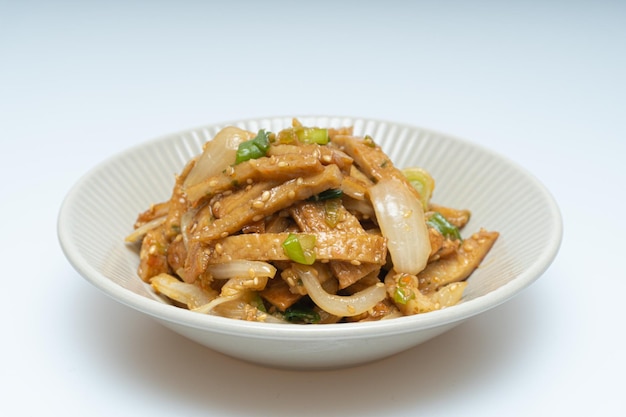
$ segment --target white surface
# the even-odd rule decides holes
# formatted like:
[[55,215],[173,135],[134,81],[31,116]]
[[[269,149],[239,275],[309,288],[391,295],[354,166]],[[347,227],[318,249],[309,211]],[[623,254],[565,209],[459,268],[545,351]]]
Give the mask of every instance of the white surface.
[[[3,408],[13,415],[173,415],[357,415],[361,416],[458,415],[624,415],[622,376],[626,371],[623,313],[624,290],[622,194],[626,177],[625,81],[626,5],[622,2],[487,2],[431,2],[316,2],[306,6],[285,2],[170,2],[101,2],[0,2],[0,135],[1,212],[5,229],[2,254],[6,301],[2,304],[3,354],[2,364]],[[561,252],[548,272],[516,299],[417,348],[375,364],[343,371],[304,373],[269,370],[225,358],[179,336],[110,299],[82,279],[64,259],[56,238],[56,218],[63,196],[82,174],[107,157],[150,138],[190,127],[229,119],[293,113],[349,114],[395,120],[447,132],[490,147],[530,170],[552,191],[563,211],[565,233]]]
[[[391,122],[359,118],[298,116],[303,126],[352,127],[356,136],[371,135],[398,167],[420,166],[427,169],[439,183],[431,201],[454,207],[472,207],[472,217],[463,230],[465,237],[484,228],[498,231],[500,235],[479,269],[473,273],[459,305],[439,311],[398,319],[364,323],[344,323],[336,325],[302,326],[229,320],[195,313],[163,303],[137,275],[138,251],[123,243],[138,215],[152,204],[170,198],[175,176],[192,157],[200,154],[205,143],[225,126],[221,123],[175,133],[134,147],[106,160],[82,177],[65,198],[58,219],[59,240],[64,253],[77,271],[90,282],[114,299],[158,319],[171,329],[221,353],[262,365],[301,370],[335,369],[363,364],[387,357],[422,343],[469,318],[506,302],[535,281],[554,260],[562,239],[562,220],[559,209],[550,193],[531,175],[510,160],[469,142],[431,131]],[[231,124],[252,132],[262,128],[276,133],[292,124],[291,116],[230,121]],[[524,192],[524,200],[517,199],[520,192]]]

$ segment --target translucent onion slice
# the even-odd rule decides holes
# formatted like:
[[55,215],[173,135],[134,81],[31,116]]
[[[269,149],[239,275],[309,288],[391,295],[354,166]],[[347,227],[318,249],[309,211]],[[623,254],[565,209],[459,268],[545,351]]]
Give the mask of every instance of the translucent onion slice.
[[190,309],[194,309],[207,304],[217,297],[217,292],[213,290],[205,290],[193,284],[185,283],[168,274],[162,273],[152,278],[150,282],[152,286],[155,290],[171,299],[184,304]]
[[416,275],[425,268],[431,249],[427,225],[425,221],[423,208],[421,203],[402,181],[391,178],[383,179],[368,190],[376,215],[377,221],[383,234],[388,239],[388,247],[393,263],[395,271]]
[[153,229],[162,225],[166,220],[167,216],[161,216],[163,217],[158,217],[144,224],[136,229],[131,233],[125,237],[125,241],[129,243],[137,242],[149,231]]
[[386,289],[382,283],[377,284],[367,288],[350,296],[341,296],[327,293],[322,287],[315,275],[315,269],[307,266],[294,264],[293,268],[297,273],[307,291],[309,296],[317,306],[331,314],[342,317],[347,317],[359,315],[371,309],[386,297]]
[[195,216],[199,210],[196,208],[192,208],[182,214],[181,219],[181,234],[183,238],[183,242],[186,249],[188,249],[189,245],[190,233],[189,231]]
[[216,279],[228,279],[236,277],[265,277],[274,278],[277,269],[272,265],[266,262],[259,261],[239,260],[212,265],[208,266],[207,271]]
[[229,126],[219,131],[213,139],[207,142],[204,146],[203,152],[198,159],[196,163],[187,176],[183,184],[185,188],[195,185],[205,179],[220,173],[235,162],[236,155],[239,144],[254,137],[253,133],[231,126]]
[[224,302],[214,306],[211,313],[224,317],[241,320],[262,322],[271,323],[287,323],[287,321],[283,320],[257,308],[241,299],[236,299],[232,300],[227,300]]

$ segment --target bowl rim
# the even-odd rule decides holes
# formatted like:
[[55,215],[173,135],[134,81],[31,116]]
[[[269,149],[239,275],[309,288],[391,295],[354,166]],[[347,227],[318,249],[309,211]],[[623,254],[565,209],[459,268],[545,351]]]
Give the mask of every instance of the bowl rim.
[[[563,221],[558,204],[548,189],[531,173],[512,160],[492,150],[468,140],[427,128],[410,124],[368,117],[315,115],[245,118],[208,124],[162,135],[127,148],[105,159],[82,175],[65,196],[61,204],[57,219],[57,237],[63,252],[68,261],[81,276],[105,294],[123,304],[159,320],[192,328],[227,335],[242,335],[254,339],[312,340],[321,338],[348,339],[367,337],[382,337],[393,334],[406,334],[460,322],[496,307],[513,297],[537,280],[548,268],[556,257],[562,241],[563,231]],[[546,203],[546,208],[554,222],[554,228],[546,247],[530,266],[509,282],[485,294],[451,307],[427,313],[379,321],[314,325],[285,324],[252,322],[196,313],[140,295],[113,282],[83,258],[78,250],[67,225],[71,222],[70,209],[80,197],[82,186],[112,162],[124,154],[140,148],[153,146],[158,142],[171,140],[188,132],[240,123],[250,123],[271,120],[290,120],[295,117],[301,120],[312,119],[327,119],[360,120],[387,124],[403,128],[418,129],[426,133],[441,136],[469,145],[504,161],[523,174],[541,193]]]

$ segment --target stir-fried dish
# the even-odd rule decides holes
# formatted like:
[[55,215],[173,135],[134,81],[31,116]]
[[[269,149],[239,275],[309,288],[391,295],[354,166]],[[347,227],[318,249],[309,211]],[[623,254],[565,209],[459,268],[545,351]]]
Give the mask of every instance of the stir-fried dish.
[[252,321],[296,323],[328,323],[370,321],[428,312],[457,304],[462,297],[469,276],[478,267],[497,239],[499,233],[482,229],[464,238],[460,233],[470,218],[469,210],[448,207],[431,202],[435,182],[426,170],[419,168],[397,168],[371,136],[356,137],[351,127],[337,128],[306,127],[294,118],[292,127],[276,132],[250,132],[234,127],[226,127],[204,145],[202,153],[190,161],[176,178],[170,200],[154,204],[138,216],[134,231],[126,238],[127,242],[140,242],[138,275],[173,304],[201,313]]

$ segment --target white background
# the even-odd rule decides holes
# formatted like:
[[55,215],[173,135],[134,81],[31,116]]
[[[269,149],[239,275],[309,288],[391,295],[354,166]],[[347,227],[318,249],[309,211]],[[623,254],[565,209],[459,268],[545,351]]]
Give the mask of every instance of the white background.
[[[626,3],[615,1],[391,1],[241,2],[235,1],[0,2],[0,162],[2,238],[1,373],[3,415],[129,416],[140,415],[407,416],[626,415],[622,377],[626,373],[624,237],[626,233],[623,198],[626,180]],[[268,369],[230,359],[187,340],[105,296],[82,279],[65,260],[56,238],[56,220],[63,198],[75,182],[93,166],[127,148],[165,134],[205,124],[240,118],[298,114],[324,114],[372,117],[423,126],[472,140],[512,159],[536,175],[550,189],[562,209],[565,236],[557,259],[543,276],[515,299],[407,352],[371,365],[331,372],[293,372]]]

